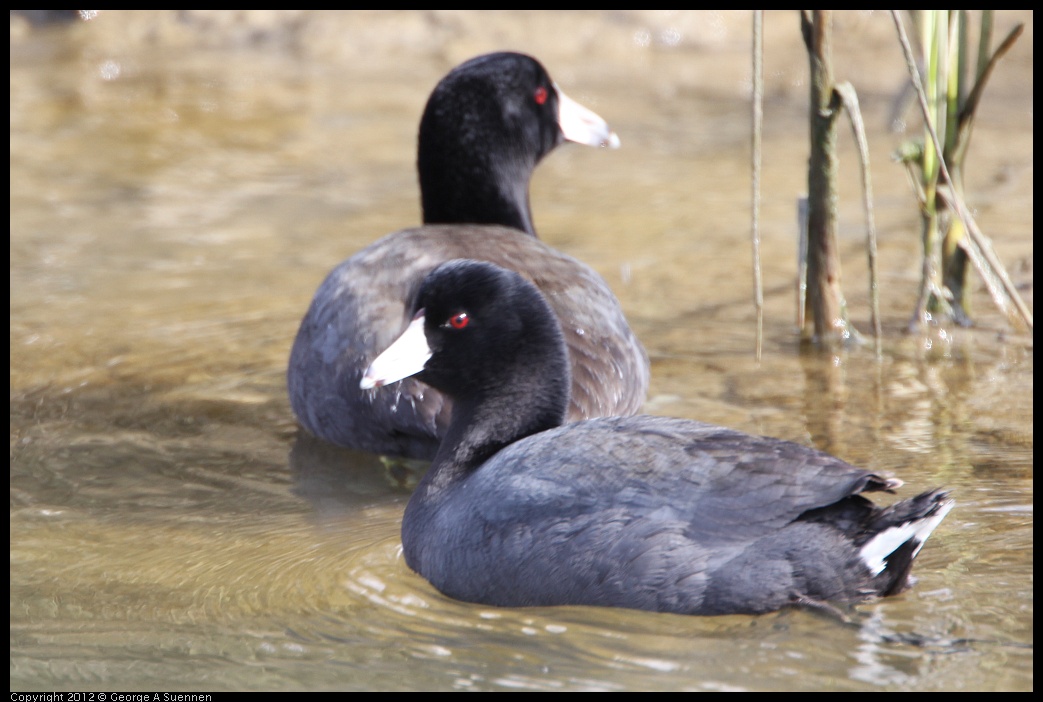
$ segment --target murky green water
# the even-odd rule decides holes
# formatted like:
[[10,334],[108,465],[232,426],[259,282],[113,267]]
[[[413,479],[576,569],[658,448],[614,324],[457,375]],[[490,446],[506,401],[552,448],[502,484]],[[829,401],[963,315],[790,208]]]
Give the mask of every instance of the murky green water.
[[[766,305],[764,359],[755,361],[749,237],[748,18],[705,13],[493,13],[487,15],[404,13],[253,16],[249,27],[196,16],[103,14],[91,23],[31,32],[11,25],[11,690],[463,689],[632,690],[1031,690],[1033,686],[1033,351],[1031,337],[1008,328],[981,290],[974,301],[978,329],[904,336],[918,278],[917,219],[904,174],[887,158],[901,137],[884,129],[903,71],[886,15],[848,15],[837,25],[837,62],[858,91],[870,124],[886,352],[802,353],[794,327],[794,199],[802,193],[806,156],[806,64],[792,13],[768,14],[762,227]],[[873,469],[894,471],[913,489],[950,485],[959,503],[920,554],[916,589],[860,608],[852,626],[797,611],[757,617],[698,618],[589,608],[498,610],[449,601],[404,567],[397,534],[412,475],[387,470],[374,459],[298,440],[282,377],[290,343],[315,288],[331,266],[372,240],[420,218],[413,166],[416,124],[429,89],[449,67],[479,52],[517,48],[540,56],[566,92],[608,118],[624,141],[615,153],[566,145],[540,166],[531,195],[542,238],[595,266],[616,290],[653,358],[652,413],[692,417],[815,445]],[[997,71],[977,123],[967,184],[976,216],[1032,304],[1032,15],[1026,33]],[[853,148],[846,142],[841,230],[847,296],[856,325],[868,329],[861,207]]]

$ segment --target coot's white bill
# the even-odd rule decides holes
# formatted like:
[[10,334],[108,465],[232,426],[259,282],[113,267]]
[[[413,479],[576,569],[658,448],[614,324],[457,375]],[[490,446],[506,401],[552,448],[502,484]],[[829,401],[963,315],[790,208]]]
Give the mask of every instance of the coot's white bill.
[[591,110],[571,99],[555,84],[558,93],[559,125],[566,140],[590,146],[605,146],[612,149],[619,148],[621,143],[619,138],[615,132],[611,131],[606,121]]
[[424,315],[419,313],[399,338],[369,365],[360,383],[360,388],[369,389],[395,382],[420,372],[431,355],[424,331]]

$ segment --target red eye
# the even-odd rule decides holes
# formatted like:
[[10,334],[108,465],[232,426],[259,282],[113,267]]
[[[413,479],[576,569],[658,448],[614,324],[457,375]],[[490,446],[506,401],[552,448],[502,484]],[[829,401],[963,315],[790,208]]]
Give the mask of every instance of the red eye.
[[453,329],[462,329],[469,325],[470,317],[466,312],[460,312],[449,318],[448,323]]
[[543,105],[547,100],[548,96],[548,92],[545,87],[539,86],[536,90],[534,94],[534,98],[535,102],[539,105]]

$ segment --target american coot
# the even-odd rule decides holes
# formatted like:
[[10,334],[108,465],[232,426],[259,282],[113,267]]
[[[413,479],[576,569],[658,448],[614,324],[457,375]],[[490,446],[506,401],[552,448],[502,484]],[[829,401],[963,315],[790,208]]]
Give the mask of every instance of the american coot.
[[361,383],[376,388],[412,374],[454,399],[454,416],[434,462],[411,497],[403,516],[402,541],[406,563],[447,595],[461,600],[499,606],[596,605],[693,614],[762,613],[793,605],[824,607],[897,593],[908,586],[910,568],[924,541],[954,504],[944,491],[936,490],[881,508],[860,493],[894,490],[902,481],[856,468],[832,456],[801,445],[683,419],[648,416],[600,418],[562,425],[568,394],[568,364],[560,328],[541,294],[519,275],[487,263],[464,260],[444,263],[427,276],[412,306],[416,316],[403,335],[372,363]]
[[419,130],[418,163],[424,226],[391,233],[337,266],[320,286],[296,336],[288,366],[288,389],[293,410],[303,428],[326,441],[360,450],[413,458],[431,459],[450,418],[450,406],[442,395],[414,379],[402,383],[394,391],[376,394],[358,389],[365,367],[402,332],[409,320],[405,304],[425,273],[444,260],[462,257],[491,261],[522,273],[543,291],[564,328],[574,378],[568,419],[636,413],[645,399],[649,377],[648,359],[605,281],[593,269],[537,240],[528,203],[528,179],[540,159],[565,140],[591,145],[618,146],[618,139],[600,117],[563,95],[537,60],[514,52],[481,56],[457,67],[438,84],[428,101]]

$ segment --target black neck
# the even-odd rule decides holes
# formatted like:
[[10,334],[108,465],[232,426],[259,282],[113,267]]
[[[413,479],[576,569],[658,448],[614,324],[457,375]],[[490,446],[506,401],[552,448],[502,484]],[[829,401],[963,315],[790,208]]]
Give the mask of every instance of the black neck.
[[[517,159],[495,162],[486,154],[442,142],[436,145],[423,145],[420,150],[422,155],[418,160],[423,220],[424,224],[486,224],[508,226],[535,236],[529,201],[528,183],[536,163],[526,163]],[[445,168],[446,163],[454,163],[452,168]]]
[[501,374],[480,393],[469,399],[455,398],[450,425],[433,462],[418,488],[425,496],[432,497],[450,484],[464,478],[505,447],[528,436],[559,426],[564,422],[569,398],[570,381],[567,357],[562,340],[557,336],[555,340],[560,347],[552,357],[539,359],[535,364],[517,364],[515,373]]

